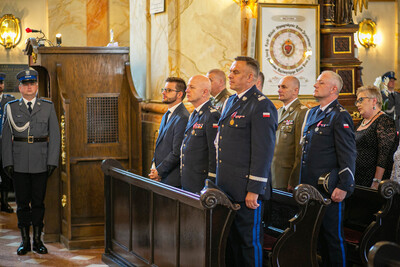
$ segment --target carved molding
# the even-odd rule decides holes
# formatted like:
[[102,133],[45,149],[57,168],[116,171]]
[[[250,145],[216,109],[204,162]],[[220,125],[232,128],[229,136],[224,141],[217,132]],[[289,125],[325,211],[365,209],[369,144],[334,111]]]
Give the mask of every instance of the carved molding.
[[400,184],[394,181],[390,180],[385,180],[381,182],[380,182],[378,190],[382,197],[386,199],[388,199],[393,198],[395,194],[400,194]]
[[332,201],[329,199],[324,198],[317,189],[310,185],[306,184],[299,184],[294,190],[293,194],[295,201],[301,205],[305,205],[311,200],[315,200],[325,205],[329,205]]
[[231,202],[225,193],[220,190],[212,181],[207,179],[205,185],[205,186],[201,192],[200,201],[204,208],[208,209],[212,209],[216,207],[217,205],[221,205],[233,210],[237,210],[240,209],[240,205]]

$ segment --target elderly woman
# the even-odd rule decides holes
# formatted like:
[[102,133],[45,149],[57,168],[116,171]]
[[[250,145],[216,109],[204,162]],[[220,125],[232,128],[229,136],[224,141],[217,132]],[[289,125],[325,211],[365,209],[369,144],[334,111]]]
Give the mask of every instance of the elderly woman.
[[363,119],[356,131],[355,135],[356,139],[357,153],[355,179],[356,184],[377,189],[380,181],[383,179],[389,179],[391,175],[393,160],[393,155],[396,148],[396,132],[394,120],[381,111],[382,97],[378,88],[374,86],[364,86],[357,89],[357,99],[355,103]]

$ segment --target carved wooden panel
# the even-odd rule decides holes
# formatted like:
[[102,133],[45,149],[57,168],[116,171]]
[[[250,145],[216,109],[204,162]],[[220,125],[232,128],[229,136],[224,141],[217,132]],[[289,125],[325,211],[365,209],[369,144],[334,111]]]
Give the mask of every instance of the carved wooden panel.
[[335,36],[333,37],[334,47],[334,54],[343,53],[352,53],[352,48],[351,37],[349,36]]
[[355,93],[354,78],[354,69],[337,69],[336,72],[342,77],[343,81],[343,87],[340,93],[341,94],[353,94]]

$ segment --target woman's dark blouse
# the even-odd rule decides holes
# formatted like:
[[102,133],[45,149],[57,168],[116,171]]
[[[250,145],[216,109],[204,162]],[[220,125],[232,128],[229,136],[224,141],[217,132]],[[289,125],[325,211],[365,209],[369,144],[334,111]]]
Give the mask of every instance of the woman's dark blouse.
[[368,128],[360,131],[356,131],[355,134],[357,150],[356,168],[355,175],[355,183],[359,185],[370,187],[373,181],[377,166],[386,169],[382,179],[388,179],[390,178],[393,162],[393,155],[396,149],[396,142],[397,137],[394,120],[385,114],[379,116],[376,120],[372,122]]

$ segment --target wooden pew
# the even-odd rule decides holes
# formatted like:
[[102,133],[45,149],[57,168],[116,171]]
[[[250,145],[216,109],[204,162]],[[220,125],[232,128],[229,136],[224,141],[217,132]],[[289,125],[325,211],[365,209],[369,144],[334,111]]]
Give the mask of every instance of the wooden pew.
[[322,195],[312,185],[300,184],[295,189],[293,194],[286,192],[274,189],[270,203],[270,214],[266,214],[266,217],[272,218],[267,221],[264,238],[264,250],[269,256],[272,266],[318,266],[317,257],[317,242],[319,230],[326,207],[331,201],[322,197]]
[[389,241],[399,243],[400,239],[400,234],[399,230],[400,226],[400,184],[389,180],[385,180],[380,183],[378,190],[374,190],[366,187],[356,186],[354,193],[345,201],[344,229],[347,246],[347,259],[349,263],[363,264],[365,267],[368,263],[368,251],[374,244],[380,241]]
[[110,265],[133,266],[225,266],[225,252],[227,237],[236,211],[240,206],[236,204],[232,204],[224,193],[213,187],[212,182],[208,183],[200,195],[195,194],[148,179],[128,172],[123,169],[121,164],[114,160],[106,160],[101,164],[105,177],[104,187],[105,193],[106,229],[105,234],[105,252],[101,260]]
[[400,266],[400,245],[392,242],[385,241],[381,241],[372,246],[368,254],[368,267],[393,267]]

